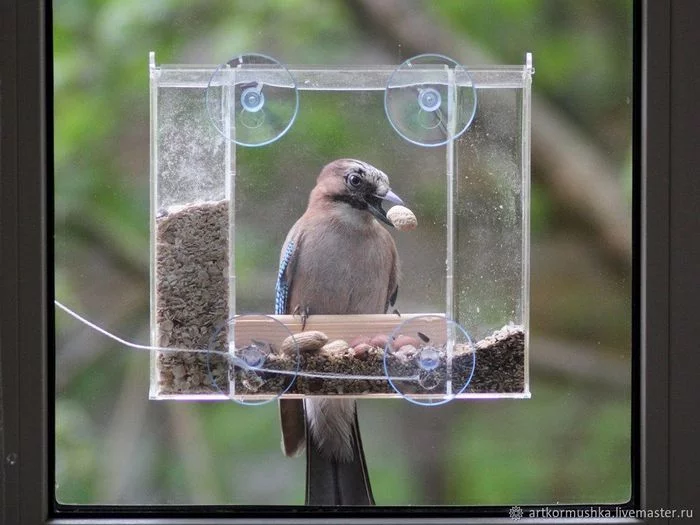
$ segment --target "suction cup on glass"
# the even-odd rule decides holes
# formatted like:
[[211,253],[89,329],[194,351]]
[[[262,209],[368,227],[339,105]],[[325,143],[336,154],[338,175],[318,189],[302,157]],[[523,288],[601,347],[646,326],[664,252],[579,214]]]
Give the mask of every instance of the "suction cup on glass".
[[298,111],[299,99],[295,81],[287,68],[273,58],[259,54],[246,54],[238,56],[219,66],[212,75],[206,89],[206,104],[209,117],[213,125],[225,138],[243,146],[253,147],[267,145],[279,139],[291,128]]
[[427,406],[444,404],[463,392],[471,381],[475,366],[475,354],[471,339],[465,330],[455,322],[438,315],[425,315],[408,319],[396,328],[385,347],[384,368],[388,381],[396,392],[412,403]]
[[229,378],[231,389],[230,397],[239,404],[250,405],[265,404],[278,398],[292,387],[297,376],[300,363],[298,346],[292,334],[283,323],[269,316],[261,314],[238,315],[228,323],[228,329],[233,335],[233,351],[230,355]]
[[459,137],[468,129],[475,115],[477,102],[476,90],[471,77],[465,68],[450,58],[434,54],[424,54],[411,58],[399,66],[389,78],[385,92],[384,104],[387,117],[393,128],[407,141],[421,146],[432,147],[443,145]]

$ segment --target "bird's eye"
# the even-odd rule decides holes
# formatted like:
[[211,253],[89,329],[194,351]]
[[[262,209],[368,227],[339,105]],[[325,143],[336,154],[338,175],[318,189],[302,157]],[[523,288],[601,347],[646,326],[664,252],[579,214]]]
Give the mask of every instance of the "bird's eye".
[[348,178],[348,181],[351,186],[356,188],[360,186],[362,181],[362,179],[359,175],[355,174],[351,174]]

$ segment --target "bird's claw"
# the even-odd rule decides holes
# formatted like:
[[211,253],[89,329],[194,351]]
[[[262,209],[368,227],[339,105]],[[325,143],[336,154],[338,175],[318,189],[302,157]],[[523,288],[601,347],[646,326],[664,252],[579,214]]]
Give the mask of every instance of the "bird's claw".
[[301,319],[302,326],[300,331],[304,331],[308,319],[310,315],[310,310],[308,306],[302,308],[300,305],[296,305],[291,315],[299,315]]

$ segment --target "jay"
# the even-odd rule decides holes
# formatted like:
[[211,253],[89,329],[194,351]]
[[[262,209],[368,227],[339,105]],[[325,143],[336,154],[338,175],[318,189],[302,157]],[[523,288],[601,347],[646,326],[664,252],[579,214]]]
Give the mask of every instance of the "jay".
[[[306,211],[290,230],[282,247],[276,290],[276,314],[302,313],[302,317],[315,314],[361,314],[384,313],[394,304],[398,290],[398,256],[393,238],[380,222],[392,226],[382,207],[382,201],[403,204],[400,198],[391,191],[387,175],[369,164],[355,159],[338,159],[323,168],[310,195]],[[306,480],[306,505],[374,505],[373,498],[360,436],[355,399],[319,398],[303,400],[287,399],[279,400],[283,452],[288,456],[296,456],[306,448],[307,463]]]

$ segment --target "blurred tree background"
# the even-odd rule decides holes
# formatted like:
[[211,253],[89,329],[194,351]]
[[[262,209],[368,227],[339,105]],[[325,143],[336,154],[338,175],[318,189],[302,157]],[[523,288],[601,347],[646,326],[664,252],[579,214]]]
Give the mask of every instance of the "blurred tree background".
[[[268,54],[284,63],[332,65],[395,64],[421,52],[443,53],[467,65],[522,64],[527,50],[535,56],[532,143],[531,401],[453,402],[443,407],[419,408],[401,400],[361,402],[361,421],[376,501],[381,505],[432,504],[493,505],[627,501],[631,486],[631,284],[632,0],[562,0],[324,1],[57,0],[54,4],[55,182],[55,253],[56,297],[114,333],[145,345],[149,337],[149,104],[147,51],[155,50],[158,63],[215,64],[250,50]],[[57,499],[63,503],[168,504],[302,504],[305,461],[284,458],[280,452],[276,404],[253,408],[231,403],[148,402],[149,354],[122,348],[57,311],[56,384],[56,439]],[[237,258],[238,272],[272,291],[275,268],[259,269],[253,255]],[[353,125],[347,129],[318,129],[329,141],[363,143],[363,130]],[[308,165],[296,167],[313,177],[325,156],[323,141],[308,145]],[[280,245],[261,242],[257,231],[242,232],[252,248],[275,258]],[[289,222],[279,224],[279,243]]]

